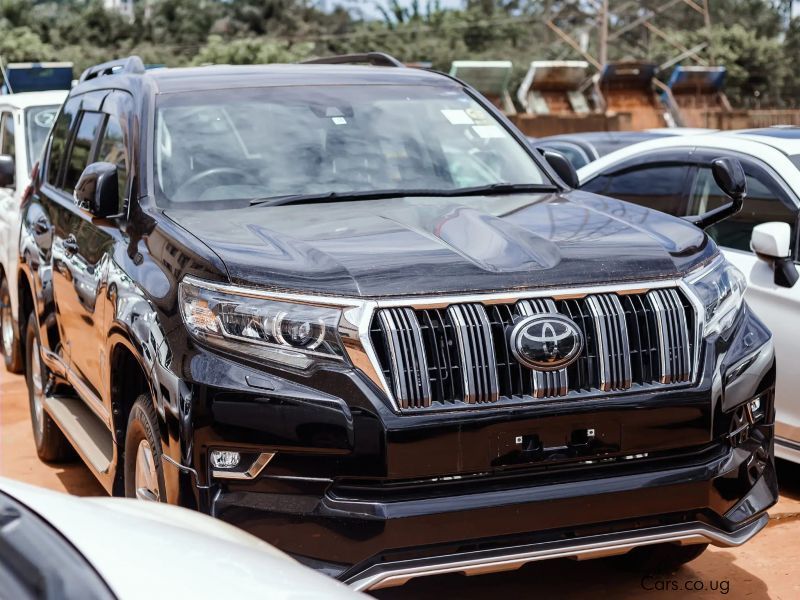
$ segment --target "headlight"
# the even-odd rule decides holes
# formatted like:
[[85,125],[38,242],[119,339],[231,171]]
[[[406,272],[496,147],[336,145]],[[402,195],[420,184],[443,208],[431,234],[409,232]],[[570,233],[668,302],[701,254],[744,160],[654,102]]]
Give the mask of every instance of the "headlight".
[[705,313],[705,321],[704,336],[725,331],[731,326],[743,302],[746,283],[744,275],[724,258],[721,256],[697,274],[692,274],[687,277],[687,282],[704,307]]
[[337,331],[341,312],[339,308],[268,299],[234,293],[217,285],[206,284],[193,278],[187,278],[179,286],[179,300],[183,320],[192,335],[214,347],[306,370],[316,362],[328,360],[342,361],[344,353]]

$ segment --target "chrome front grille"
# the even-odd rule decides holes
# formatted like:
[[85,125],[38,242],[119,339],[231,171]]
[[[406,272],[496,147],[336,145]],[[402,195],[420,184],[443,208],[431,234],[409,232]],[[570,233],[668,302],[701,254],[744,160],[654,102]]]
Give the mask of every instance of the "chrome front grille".
[[[646,292],[593,294],[575,298],[529,298],[515,302],[455,303],[440,308],[382,307],[375,312],[370,329],[370,339],[381,370],[399,408],[404,409],[442,408],[601,394],[627,390],[636,387],[683,383],[692,380],[698,324],[693,307],[682,291],[676,288],[663,288]],[[507,340],[507,332],[520,319],[540,313],[558,313],[573,320],[584,336],[585,346],[578,359],[567,367],[556,371],[536,371],[523,366],[515,359]]]

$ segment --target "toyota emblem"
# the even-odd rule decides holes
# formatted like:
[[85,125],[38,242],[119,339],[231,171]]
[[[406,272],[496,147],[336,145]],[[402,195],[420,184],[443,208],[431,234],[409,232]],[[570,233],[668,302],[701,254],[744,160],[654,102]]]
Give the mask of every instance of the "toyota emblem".
[[509,333],[509,343],[514,357],[522,364],[532,369],[546,371],[562,369],[573,363],[578,357],[583,348],[584,341],[582,332],[572,320],[560,314],[546,313],[524,318],[515,324]]

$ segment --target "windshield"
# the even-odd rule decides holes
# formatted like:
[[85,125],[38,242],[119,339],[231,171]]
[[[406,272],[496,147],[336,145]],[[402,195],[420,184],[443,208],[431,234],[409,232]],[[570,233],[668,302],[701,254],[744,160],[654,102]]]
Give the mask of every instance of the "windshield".
[[224,208],[247,205],[250,199],[288,195],[347,194],[386,190],[448,190],[497,184],[550,184],[529,154],[486,110],[460,89],[422,86],[301,86],[167,94],[157,97],[154,158],[156,195],[159,205],[195,205],[202,208]]
[[58,105],[51,106],[40,106],[29,108],[25,112],[26,126],[27,158],[28,162],[27,169],[29,172],[34,163],[38,160],[52,125],[58,113],[59,109]]

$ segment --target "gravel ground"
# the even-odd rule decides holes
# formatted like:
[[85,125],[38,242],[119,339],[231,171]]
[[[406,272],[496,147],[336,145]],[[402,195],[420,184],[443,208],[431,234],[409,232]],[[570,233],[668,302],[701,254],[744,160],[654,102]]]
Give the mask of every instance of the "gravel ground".
[[[800,598],[800,467],[786,463],[778,463],[782,495],[779,504],[770,511],[771,520],[767,528],[749,543],[737,549],[712,548],[695,561],[672,575],[645,578],[619,571],[611,559],[587,561],[558,560],[529,565],[517,571],[470,577],[455,575],[432,577],[411,582],[405,586],[374,593],[381,599],[426,599],[457,598],[461,600],[504,597],[518,599],[535,598],[659,598],[663,597],[701,599],[723,597],[741,599],[771,598],[789,600]],[[104,495],[103,490],[88,470],[80,463],[65,465],[45,465],[36,458],[32,437],[24,379],[1,370],[0,375],[0,475],[77,495]]]

